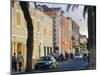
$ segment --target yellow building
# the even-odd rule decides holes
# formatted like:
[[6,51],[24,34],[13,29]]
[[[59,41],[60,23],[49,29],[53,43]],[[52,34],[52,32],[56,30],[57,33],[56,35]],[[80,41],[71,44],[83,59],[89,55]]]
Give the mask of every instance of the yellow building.
[[[36,9],[30,8],[29,11],[30,9],[30,13],[32,20],[32,21],[34,28],[34,32],[33,30],[34,35],[33,42],[34,40],[33,55],[33,59],[39,59],[40,56],[45,56],[51,53],[52,51],[53,53],[53,34],[52,30],[53,32],[52,28],[53,22],[51,18],[42,12]],[[15,51],[17,57],[19,51],[21,51],[24,58],[24,66],[23,64],[24,68],[26,64],[25,60],[26,62],[26,54],[27,50],[26,47],[27,35],[26,22],[24,18],[23,13],[18,2],[15,2],[14,7],[12,7],[12,50],[11,48],[12,56]]]

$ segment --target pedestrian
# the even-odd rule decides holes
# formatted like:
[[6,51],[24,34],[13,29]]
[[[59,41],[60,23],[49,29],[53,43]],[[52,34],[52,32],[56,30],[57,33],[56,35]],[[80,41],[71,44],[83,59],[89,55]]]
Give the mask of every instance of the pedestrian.
[[69,53],[65,52],[65,59],[68,60],[68,54]]
[[13,71],[17,71],[17,64],[16,53],[14,51],[14,55],[12,57],[12,69]]
[[90,55],[90,54],[88,52],[87,60],[89,63]]
[[71,59],[71,53],[69,53],[68,58]]
[[71,58],[72,60],[73,58],[73,53],[70,54]]
[[84,61],[87,61],[87,57],[86,52],[83,56]]
[[64,62],[64,57],[62,53],[61,53],[60,57],[62,62],[63,60]]
[[21,50],[18,54],[17,58],[18,64],[18,68],[20,72],[21,70],[23,61],[24,61],[23,57],[21,53]]

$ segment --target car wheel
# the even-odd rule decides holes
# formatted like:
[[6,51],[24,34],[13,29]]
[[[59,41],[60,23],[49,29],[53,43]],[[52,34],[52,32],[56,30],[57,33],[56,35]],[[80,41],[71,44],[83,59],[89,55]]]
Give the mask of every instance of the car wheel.
[[53,69],[54,67],[52,63],[49,67],[49,69]]

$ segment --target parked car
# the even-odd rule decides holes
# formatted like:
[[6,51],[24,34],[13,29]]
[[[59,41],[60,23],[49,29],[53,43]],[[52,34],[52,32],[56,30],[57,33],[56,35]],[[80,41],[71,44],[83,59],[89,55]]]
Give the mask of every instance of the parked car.
[[76,59],[83,59],[83,55],[79,54],[77,55],[76,56],[75,54],[74,59],[78,60]]
[[44,57],[40,57],[40,58],[36,64],[35,63],[35,68],[36,70],[41,69],[47,69],[56,68],[57,64],[57,63],[54,57],[50,56],[42,56]]

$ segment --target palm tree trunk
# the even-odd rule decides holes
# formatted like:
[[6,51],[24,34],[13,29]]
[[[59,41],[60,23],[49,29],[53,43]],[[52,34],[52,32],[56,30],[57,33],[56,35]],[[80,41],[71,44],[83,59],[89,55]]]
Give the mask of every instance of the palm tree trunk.
[[96,45],[96,28],[95,23],[96,25],[95,20],[96,14],[93,13],[96,11],[93,11],[93,7],[91,5],[88,9],[88,39],[89,45],[90,59],[90,67],[93,67],[93,65],[95,69],[96,59],[95,61],[96,57],[96,47],[95,49]]
[[26,72],[31,72],[32,70],[32,60],[33,46],[33,28],[32,21],[29,11],[28,6],[28,2],[25,2],[21,1],[19,2],[24,15],[25,21],[26,19],[27,27],[27,52],[26,53],[27,57],[26,60],[27,58],[26,63]]

